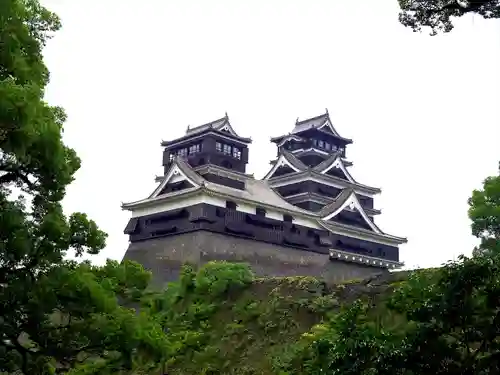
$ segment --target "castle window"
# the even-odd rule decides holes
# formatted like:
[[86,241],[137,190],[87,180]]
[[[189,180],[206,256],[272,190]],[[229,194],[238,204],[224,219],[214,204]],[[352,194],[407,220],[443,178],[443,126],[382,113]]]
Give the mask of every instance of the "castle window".
[[225,144],[223,146],[223,153],[227,155],[231,155],[231,147],[232,146]]
[[314,139],[312,140],[313,146],[317,146],[318,142],[316,139]]
[[324,141],[320,140],[318,141],[318,145],[320,148],[324,148]]
[[196,145],[191,145],[189,148],[189,153],[190,155],[193,154],[200,152],[200,144],[194,144]]
[[325,148],[326,150],[330,150],[330,143],[326,142],[325,143]]
[[259,216],[265,216],[266,214],[266,210],[264,208],[258,207],[256,209],[256,215]]
[[216,151],[221,152],[222,152],[222,144],[220,142],[216,142]]
[[181,148],[183,149],[179,149],[177,153],[179,156],[183,157],[187,156],[188,150],[187,148]]
[[236,210],[237,205],[236,204],[235,202],[231,201],[226,201],[226,207],[227,209]]
[[291,215],[285,214],[284,213],[283,218],[284,222],[291,222],[289,223],[293,222],[293,217]]
[[241,150],[239,148],[235,147],[233,147],[233,157],[237,159],[241,159]]

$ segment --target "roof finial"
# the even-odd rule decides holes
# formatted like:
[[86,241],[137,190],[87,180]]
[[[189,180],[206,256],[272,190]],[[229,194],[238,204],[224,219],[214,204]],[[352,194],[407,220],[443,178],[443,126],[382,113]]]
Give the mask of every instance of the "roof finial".
[[325,108],[325,113],[328,115],[329,114],[328,109],[329,108]]
[[296,121],[296,125],[299,121],[299,117],[297,117]]
[[228,114],[226,110],[225,114],[225,118],[228,119]]

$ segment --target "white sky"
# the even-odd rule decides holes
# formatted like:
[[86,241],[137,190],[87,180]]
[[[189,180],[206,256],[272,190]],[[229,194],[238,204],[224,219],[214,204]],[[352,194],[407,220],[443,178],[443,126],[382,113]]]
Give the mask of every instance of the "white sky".
[[500,154],[500,22],[466,16],[451,34],[433,37],[412,32],[399,24],[397,0],[221,1],[163,0],[46,0],[41,2],[60,15],[64,26],[44,51],[52,76],[46,97],[51,104],[64,106],[69,116],[65,129],[65,140],[82,157],[82,167],[68,191],[65,210],[87,212],[109,235],[108,245],[97,261],[108,258],[121,259],[129,242],[123,231],[130,213],[121,211],[120,203],[146,197],[154,188],[154,176],[161,173],[162,149],[159,142],[181,136],[187,125],[197,125],[223,116],[226,110],[236,131],[253,139],[248,170],[262,178],[276,152],[269,138],[290,131],[297,117],[304,118],[322,113],[326,106],[339,133],[355,141],[348,149],[348,158],[355,163],[350,172],[359,182],[383,188],[374,204],[383,211],[377,222],[389,234],[408,237],[409,243],[401,248],[401,259],[409,266],[435,266],[462,253],[470,253],[474,244],[467,217],[467,200],[473,188],[478,188],[485,177],[496,173]]

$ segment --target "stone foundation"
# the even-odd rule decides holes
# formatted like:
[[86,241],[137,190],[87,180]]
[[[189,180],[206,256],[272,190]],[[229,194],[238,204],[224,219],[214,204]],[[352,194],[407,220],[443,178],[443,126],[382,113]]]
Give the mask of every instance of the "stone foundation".
[[153,273],[153,284],[158,287],[178,278],[180,268],[186,262],[198,266],[213,260],[224,260],[232,262],[249,262],[257,276],[314,276],[335,282],[352,279],[362,278],[388,272],[384,269],[330,259],[328,254],[322,254],[261,242],[204,231],[197,231],[184,234],[130,243],[124,258],[138,262]]

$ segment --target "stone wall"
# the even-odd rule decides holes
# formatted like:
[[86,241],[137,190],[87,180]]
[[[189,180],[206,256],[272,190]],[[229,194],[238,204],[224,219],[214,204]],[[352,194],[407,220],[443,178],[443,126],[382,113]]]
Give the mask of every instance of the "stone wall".
[[381,269],[363,265],[335,260],[331,260],[327,254],[322,254],[261,242],[204,231],[199,231],[177,235],[130,243],[124,258],[136,261],[153,272],[153,284],[157,286],[163,285],[169,281],[177,279],[181,265],[187,262],[197,266],[213,260],[224,260],[234,262],[245,262],[251,264],[254,271],[258,276],[310,276],[321,277],[333,282],[351,279],[362,278],[389,271]]

